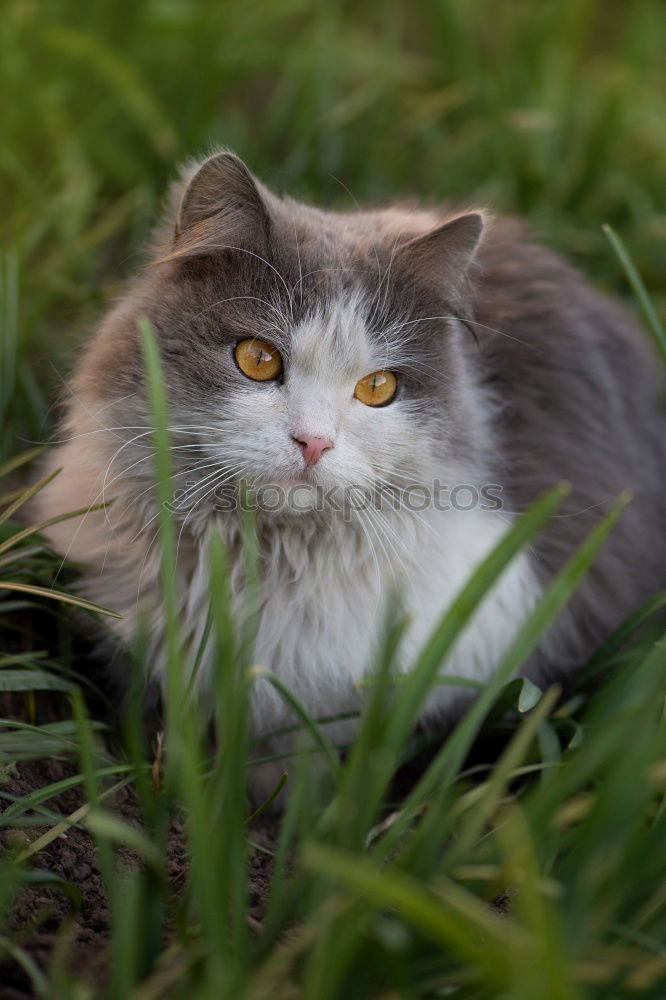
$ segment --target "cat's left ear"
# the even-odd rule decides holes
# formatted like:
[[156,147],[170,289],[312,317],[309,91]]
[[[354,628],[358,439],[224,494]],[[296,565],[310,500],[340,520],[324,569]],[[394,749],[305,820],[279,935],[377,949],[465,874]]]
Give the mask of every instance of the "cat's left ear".
[[404,262],[413,268],[417,268],[421,276],[430,282],[439,283],[443,281],[455,288],[466,275],[474,260],[484,232],[486,220],[483,212],[475,211],[453,218],[422,236],[417,237],[402,246],[399,252]]
[[184,187],[176,215],[174,236],[180,256],[194,255],[218,248],[244,246],[260,243],[266,238],[270,225],[267,204],[260,190],[260,185],[240,158],[229,151],[222,151],[208,157],[192,172]]

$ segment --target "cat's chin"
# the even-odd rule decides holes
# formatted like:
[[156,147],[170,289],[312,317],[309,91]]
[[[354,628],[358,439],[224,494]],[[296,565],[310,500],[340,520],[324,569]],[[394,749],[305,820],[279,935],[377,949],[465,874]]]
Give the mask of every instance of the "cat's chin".
[[335,487],[327,489],[320,483],[313,481],[314,477],[307,474],[276,479],[254,488],[252,496],[252,501],[255,511],[263,518],[295,518],[330,514],[338,499]]
[[286,491],[296,488],[304,487],[312,489],[317,488],[311,477],[306,473],[277,479],[267,485]]
[[268,516],[293,516],[297,517],[311,514],[322,509],[322,488],[303,476],[294,476],[277,480],[256,491],[256,501],[260,512]]

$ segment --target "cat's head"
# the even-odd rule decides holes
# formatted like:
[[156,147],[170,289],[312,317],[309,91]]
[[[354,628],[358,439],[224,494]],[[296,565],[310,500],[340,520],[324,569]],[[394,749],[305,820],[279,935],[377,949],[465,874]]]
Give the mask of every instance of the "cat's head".
[[95,388],[106,420],[120,439],[111,474],[143,487],[149,480],[147,410],[136,321],[147,315],[159,342],[167,386],[177,492],[174,509],[195,522],[214,507],[221,491],[244,480],[255,488],[278,484],[289,508],[306,509],[328,491],[364,489],[428,481],[438,463],[474,453],[477,422],[468,357],[474,353],[474,340],[462,323],[470,317],[470,273],[485,223],[479,211],[447,216],[407,208],[333,213],[273,195],[234,154],[222,151],[189,170],[174,199],[174,210],[148,268],[104,325],[86,360],[81,385]]

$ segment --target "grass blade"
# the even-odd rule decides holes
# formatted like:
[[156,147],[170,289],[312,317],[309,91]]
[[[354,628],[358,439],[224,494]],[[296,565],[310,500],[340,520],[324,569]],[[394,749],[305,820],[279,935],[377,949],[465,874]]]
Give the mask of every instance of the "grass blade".
[[553,488],[516,519],[508,532],[492,552],[483,560],[446,613],[426,644],[411,675],[411,683],[402,687],[399,707],[390,726],[391,736],[397,743],[403,739],[415,721],[417,713],[443,661],[460,633],[484,597],[511,561],[542,529],[561,504],[568,491],[567,485],[560,485]]
[[4,523],[12,517],[14,513],[18,510],[38,493],[63,470],[59,468],[43,477],[31,486],[22,491],[16,500],[7,507],[0,515],[0,524]]
[[254,679],[263,679],[275,687],[285,701],[302,722],[305,728],[312,736],[327,762],[332,777],[337,781],[340,774],[340,762],[337,754],[321,727],[312,716],[302,702],[276,675],[261,667],[253,667],[250,675]]
[[[521,666],[538,643],[540,638],[567,602],[592,564],[605,540],[629,501],[628,495],[622,495],[608,516],[596,526],[546,590],[540,601],[519,632],[487,686],[458,725],[433,762],[406,799],[399,818],[385,837],[382,847],[384,856],[391,851],[417,811],[436,789],[442,801],[446,790],[454,780],[487,714],[504,684]],[[425,824],[421,836],[427,840],[429,827]],[[416,838],[409,849],[417,851]],[[431,817],[435,816],[437,811],[431,810]]]
[[83,598],[60,591],[42,587],[37,585],[17,583],[8,581],[0,581],[0,590],[24,592],[62,602],[93,613],[105,615],[121,620],[124,615],[89,601]]
[[624,270],[643,315],[652,334],[656,345],[664,360],[666,360],[666,332],[649,295],[643,281],[636,268],[623,241],[610,225],[606,224],[601,227],[618,258]]

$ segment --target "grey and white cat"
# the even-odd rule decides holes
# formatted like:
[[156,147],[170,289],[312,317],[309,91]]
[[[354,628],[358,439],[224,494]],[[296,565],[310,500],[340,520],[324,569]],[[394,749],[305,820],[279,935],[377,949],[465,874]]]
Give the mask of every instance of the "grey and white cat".
[[[538,542],[507,569],[457,644],[444,669],[451,674],[487,679],[550,578],[625,487],[635,496],[575,599],[543,641],[525,669],[540,683],[571,674],[615,624],[666,582],[666,532],[661,511],[666,443],[651,352],[624,312],[594,291],[556,255],[527,241],[519,224],[477,211],[455,212],[405,207],[335,213],[278,197],[261,184],[235,155],[222,151],[188,170],[174,190],[169,216],[156,233],[148,263],[105,319],[76,366],[59,445],[50,453],[49,466],[64,468],[37,500],[44,517],[113,499],[111,507],[49,529],[58,551],[86,564],[85,595],[125,615],[111,626],[130,644],[140,609],[149,616],[153,646],[148,661],[158,681],[165,681],[151,434],[136,320],[147,315],[156,331],[167,380],[179,545],[175,572],[188,642],[197,648],[208,612],[207,538],[218,525],[229,546],[236,617],[244,615],[238,517],[227,492],[245,481],[256,489],[276,484],[258,514],[262,603],[255,658],[291,687],[315,716],[332,716],[359,707],[358,682],[372,662],[387,596],[397,588],[410,618],[398,663],[407,671],[425,638],[473,570],[532,499],[560,480],[571,482],[572,495]],[[252,697],[252,730],[260,736],[290,722],[286,706],[270,686],[258,682]],[[456,708],[454,687],[437,686],[423,716],[436,722]],[[420,501],[438,485],[446,491],[464,487],[461,503],[409,503],[403,490],[420,485]],[[333,739],[348,739],[353,722],[332,726]],[[210,666],[204,661],[199,687],[205,697]],[[255,779],[269,788],[270,774]]]

